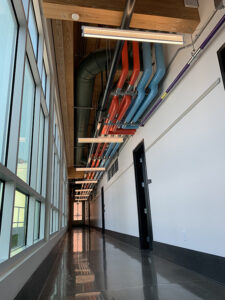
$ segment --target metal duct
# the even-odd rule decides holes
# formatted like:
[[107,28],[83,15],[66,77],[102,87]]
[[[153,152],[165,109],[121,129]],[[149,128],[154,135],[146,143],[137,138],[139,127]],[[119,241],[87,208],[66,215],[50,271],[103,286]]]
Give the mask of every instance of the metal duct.
[[[98,50],[94,52],[89,55],[83,60],[79,66],[75,84],[75,103],[76,107],[91,107],[92,103],[93,92],[94,86],[95,78],[100,72],[104,71],[106,67],[106,63],[110,53],[106,53],[106,49],[102,50]],[[77,137],[86,137],[87,135],[88,126],[90,115],[90,109],[76,109],[74,116],[75,137],[74,142],[75,151],[74,155],[75,159],[75,165],[79,165],[82,160],[87,160],[83,156],[83,144],[79,144],[80,147],[78,147]],[[113,54],[113,50],[111,50],[111,54]]]

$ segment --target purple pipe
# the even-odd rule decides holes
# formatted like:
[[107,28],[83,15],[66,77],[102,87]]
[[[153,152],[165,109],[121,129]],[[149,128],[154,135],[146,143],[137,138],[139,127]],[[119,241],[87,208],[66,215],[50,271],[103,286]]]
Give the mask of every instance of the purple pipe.
[[190,66],[191,65],[187,63],[180,72],[174,80],[170,85],[166,91],[166,93],[169,93],[173,88],[179,80]]
[[[188,69],[191,65],[192,62],[196,60],[191,60],[191,62],[186,64],[173,81],[167,89],[166,92],[167,94],[165,98],[160,97],[150,109],[141,121],[141,126],[144,126],[148,119],[165,99],[177,83],[184,75]],[[196,52],[197,55],[195,56],[197,57],[201,51],[198,50],[202,50],[203,50],[210,41],[214,36],[220,28],[221,28],[225,21],[225,13],[223,16],[210,33],[200,46],[199,48]]]
[[219,29],[223,24],[225,21],[225,13],[224,15],[217,24],[211,32],[203,42],[200,46],[199,48],[202,49],[206,48],[205,47],[208,43],[213,37]]

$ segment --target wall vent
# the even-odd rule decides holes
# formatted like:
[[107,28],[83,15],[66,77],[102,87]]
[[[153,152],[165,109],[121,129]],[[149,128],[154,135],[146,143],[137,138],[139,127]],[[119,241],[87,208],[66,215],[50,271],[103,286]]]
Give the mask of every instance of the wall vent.
[[118,170],[119,169],[118,166],[118,159],[116,159],[109,169],[108,172],[108,181],[111,179]]

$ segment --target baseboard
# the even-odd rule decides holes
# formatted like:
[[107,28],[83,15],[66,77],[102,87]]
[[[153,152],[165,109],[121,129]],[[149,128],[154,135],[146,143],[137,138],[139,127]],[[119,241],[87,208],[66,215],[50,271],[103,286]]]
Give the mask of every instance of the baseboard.
[[39,295],[45,284],[47,280],[49,273],[59,257],[60,250],[59,252],[59,250],[62,245],[64,241],[65,235],[58,241],[58,242],[37,269],[32,275],[23,287],[15,298],[15,300],[20,300],[31,299],[33,300],[38,299]]
[[[123,242],[133,246],[137,248],[140,248],[139,238],[134,236],[129,235],[122,233],[117,232],[106,229],[105,228],[105,233]],[[102,228],[94,226],[90,226],[93,228],[99,231],[102,231]]]
[[219,256],[208,254],[201,252],[187,249],[179,247],[158,242],[153,242],[153,254],[159,256],[177,264],[197,272],[222,284],[225,285],[225,258]]

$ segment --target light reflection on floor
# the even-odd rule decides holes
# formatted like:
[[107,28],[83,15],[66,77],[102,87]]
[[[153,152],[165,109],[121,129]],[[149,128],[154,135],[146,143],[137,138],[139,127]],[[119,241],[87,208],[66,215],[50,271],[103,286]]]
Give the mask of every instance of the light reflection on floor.
[[142,251],[127,244],[121,242],[107,235],[102,235],[99,231],[84,229],[76,229],[66,238],[64,246],[61,250],[61,256],[51,272],[45,287],[39,299],[40,300],[52,299],[53,300],[70,300],[74,299],[87,300],[225,300],[225,287],[219,285],[203,276],[153,255],[147,251]]
[[73,232],[73,252],[77,253],[78,252],[82,252],[83,250],[83,242],[82,240],[83,236],[82,232]]

